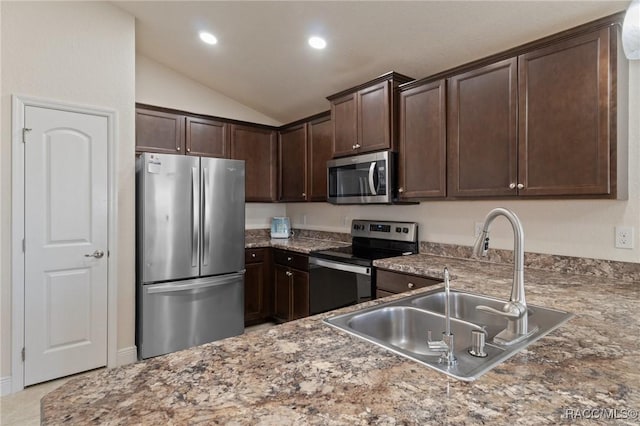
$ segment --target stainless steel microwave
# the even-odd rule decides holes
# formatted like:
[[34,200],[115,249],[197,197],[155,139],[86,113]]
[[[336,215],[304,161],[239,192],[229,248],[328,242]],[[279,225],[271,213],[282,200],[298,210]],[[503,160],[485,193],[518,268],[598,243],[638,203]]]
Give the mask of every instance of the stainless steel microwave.
[[389,204],[393,202],[393,185],[392,187],[394,153],[389,151],[382,151],[368,154],[364,154],[327,161],[328,175],[328,194],[327,201],[334,204]]

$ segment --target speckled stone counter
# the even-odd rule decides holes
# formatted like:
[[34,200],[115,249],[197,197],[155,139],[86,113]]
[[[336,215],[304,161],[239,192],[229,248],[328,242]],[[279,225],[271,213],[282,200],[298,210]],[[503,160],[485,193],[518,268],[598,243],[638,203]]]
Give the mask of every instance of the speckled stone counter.
[[271,247],[308,254],[313,251],[332,249],[351,245],[349,234],[321,232],[317,232],[305,230],[294,230],[294,236],[289,238],[281,239],[272,239],[269,234],[269,230],[262,229],[250,230],[245,233],[245,248],[256,248]]
[[[321,322],[324,317],[358,308],[353,307],[304,319],[111,370],[104,370],[71,381],[44,397],[41,404],[43,424],[235,424],[239,425],[470,424],[526,424],[531,425],[571,423],[571,413],[599,413],[591,410],[617,409],[617,421],[600,421],[607,424],[637,424],[639,419],[633,417],[640,404],[640,283],[538,270],[525,270],[526,297],[529,303],[567,310],[577,314],[568,323],[472,383],[458,381],[328,326]],[[424,255],[375,262],[391,269],[415,273],[436,273],[446,266],[458,277],[450,283],[453,287],[508,299],[513,270],[511,266]],[[366,304],[383,303],[388,298]]]

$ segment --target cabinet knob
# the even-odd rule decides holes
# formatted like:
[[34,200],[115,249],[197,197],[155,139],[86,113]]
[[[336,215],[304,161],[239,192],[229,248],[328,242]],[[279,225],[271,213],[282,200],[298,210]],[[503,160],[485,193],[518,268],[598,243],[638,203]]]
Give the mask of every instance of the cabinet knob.
[[414,283],[410,282],[407,284],[408,289],[409,287],[410,289],[415,287]]
[[519,183],[517,186],[518,189],[522,189],[524,188],[524,184]]
[[181,147],[179,146],[177,146],[176,149],[177,151],[181,151]]
[[288,277],[292,276],[292,273],[290,271],[286,271],[286,276],[290,276]]
[[354,145],[356,144],[352,145],[352,149],[355,150],[356,149],[356,145]]
[[251,255],[252,258],[255,258],[256,256],[255,252],[254,254],[253,252]]
[[361,145],[359,144],[357,144],[355,145],[356,149],[361,147]]
[[301,197],[306,197],[306,193],[303,192],[301,195],[303,196]]
[[405,192],[404,191],[404,188],[400,187],[399,189],[398,187],[398,192],[401,193]]
[[511,183],[509,186],[510,189],[514,189],[516,188],[516,184],[515,183]]
[[191,151],[190,148],[187,148],[186,151],[189,152]]
[[287,261],[292,261],[292,257],[287,257]]

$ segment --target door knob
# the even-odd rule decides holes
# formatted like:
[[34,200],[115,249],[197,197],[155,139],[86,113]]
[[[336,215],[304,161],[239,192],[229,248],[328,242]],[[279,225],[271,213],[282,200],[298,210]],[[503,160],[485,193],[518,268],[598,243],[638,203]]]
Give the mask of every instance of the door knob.
[[97,250],[90,254],[85,254],[84,257],[93,257],[98,259],[103,257],[104,256],[104,252],[101,250]]

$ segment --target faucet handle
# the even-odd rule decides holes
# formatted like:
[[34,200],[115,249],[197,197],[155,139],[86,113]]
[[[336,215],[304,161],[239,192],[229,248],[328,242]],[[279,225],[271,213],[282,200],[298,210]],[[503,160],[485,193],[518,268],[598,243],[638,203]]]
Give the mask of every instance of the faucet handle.
[[505,304],[502,311],[496,309],[485,305],[480,305],[476,306],[476,310],[483,311],[492,314],[501,316],[510,319],[518,319],[523,317],[526,313],[526,307],[523,311],[519,305],[515,303],[510,302]]

